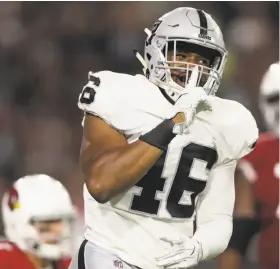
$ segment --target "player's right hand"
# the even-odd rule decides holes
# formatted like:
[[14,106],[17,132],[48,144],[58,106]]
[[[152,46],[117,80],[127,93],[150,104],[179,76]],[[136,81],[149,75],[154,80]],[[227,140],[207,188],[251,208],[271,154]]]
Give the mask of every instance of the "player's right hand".
[[[197,66],[193,68],[192,73],[188,82],[183,90],[181,95],[173,107],[173,109],[168,119],[174,119],[175,125],[173,129],[173,133],[178,134],[182,134],[186,133],[188,128],[192,123],[195,117],[195,115],[202,111],[211,111],[212,109],[210,102],[207,99],[208,95],[202,87],[198,87],[196,86],[199,75],[198,67]],[[184,117],[179,116],[179,114],[183,113]],[[183,119],[181,123],[178,119]]]
[[191,268],[197,265],[202,258],[203,253],[202,252],[202,247],[201,243],[191,238],[186,237],[178,238],[161,238],[161,240],[171,245],[171,249],[166,254],[160,257],[156,257],[158,267],[166,269],[184,269]]

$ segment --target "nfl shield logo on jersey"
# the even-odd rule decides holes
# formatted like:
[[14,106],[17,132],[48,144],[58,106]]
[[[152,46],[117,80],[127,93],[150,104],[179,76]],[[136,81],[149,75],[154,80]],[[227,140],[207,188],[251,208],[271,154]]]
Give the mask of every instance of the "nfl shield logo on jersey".
[[119,268],[123,268],[123,262],[119,260],[114,260],[113,262],[115,267]]

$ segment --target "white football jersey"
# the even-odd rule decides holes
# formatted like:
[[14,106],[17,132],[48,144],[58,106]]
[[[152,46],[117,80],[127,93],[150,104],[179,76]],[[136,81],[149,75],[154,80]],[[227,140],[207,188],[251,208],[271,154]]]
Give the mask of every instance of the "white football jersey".
[[[192,236],[194,232],[194,222],[196,214],[196,206],[199,198],[206,186],[211,170],[233,160],[238,159],[251,151],[258,137],[258,130],[254,119],[249,111],[237,102],[222,99],[212,96],[211,99],[213,110],[209,112],[202,112],[197,115],[187,134],[176,136],[169,145],[168,149],[142,179],[135,186],[104,204],[100,204],[93,199],[84,186],[85,214],[86,229],[85,238],[91,242],[115,254],[127,262],[141,268],[150,269],[157,268],[154,257],[164,255],[167,245],[159,239],[163,237],[181,235]],[[141,75],[134,76],[106,71],[93,74],[89,73],[89,81],[80,95],[78,105],[83,111],[101,118],[124,135],[130,143],[137,140],[139,136],[151,130],[164,120],[173,105],[159,88],[153,84],[145,77]]]

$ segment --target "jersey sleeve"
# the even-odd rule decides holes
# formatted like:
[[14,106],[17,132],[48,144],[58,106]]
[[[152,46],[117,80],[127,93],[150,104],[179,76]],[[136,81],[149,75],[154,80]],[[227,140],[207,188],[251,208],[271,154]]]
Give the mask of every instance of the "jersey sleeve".
[[259,131],[255,120],[250,111],[240,104],[239,103],[231,113],[229,113],[227,125],[225,127],[224,137],[225,145],[227,153],[226,154],[228,159],[238,160],[251,152],[254,148],[258,139],[259,135]]
[[256,146],[253,151],[243,157],[238,161],[237,166],[238,171],[240,171],[244,174],[246,178],[250,183],[254,183],[257,179],[258,177],[257,172],[255,168],[255,164],[258,158],[259,149],[258,142],[257,142]]
[[89,72],[88,77],[88,83],[83,87],[82,91],[79,96],[78,103],[78,107],[86,113],[100,117],[102,119],[110,125],[113,125],[112,118],[115,114],[118,109],[119,104],[115,87],[117,83],[113,72],[105,71],[95,73]]
[[[260,163],[262,163],[262,161],[264,157],[263,156],[267,155],[267,151],[268,141],[275,138],[269,133],[261,133],[254,149],[254,150],[247,155],[240,159],[237,165],[237,169],[238,169],[244,173],[246,177],[249,182],[253,183],[257,180],[259,171]],[[276,158],[275,163],[278,162]],[[269,155],[268,158],[272,158]]]
[[203,251],[203,259],[213,258],[221,253],[226,249],[232,233],[232,216],[234,205],[234,197],[235,193],[234,182],[234,173],[236,166],[236,161],[232,160],[231,162],[218,166],[211,171],[207,183],[206,187],[199,197],[196,212],[197,230],[193,237],[197,240],[202,243]]

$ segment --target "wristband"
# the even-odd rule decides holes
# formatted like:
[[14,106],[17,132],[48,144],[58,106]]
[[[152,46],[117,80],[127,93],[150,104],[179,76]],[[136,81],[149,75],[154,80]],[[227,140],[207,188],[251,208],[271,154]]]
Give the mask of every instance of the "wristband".
[[169,120],[165,120],[149,132],[145,134],[140,136],[139,139],[147,143],[164,151],[168,148],[168,146],[172,139],[177,135],[173,133],[173,128],[175,124],[170,118]]

